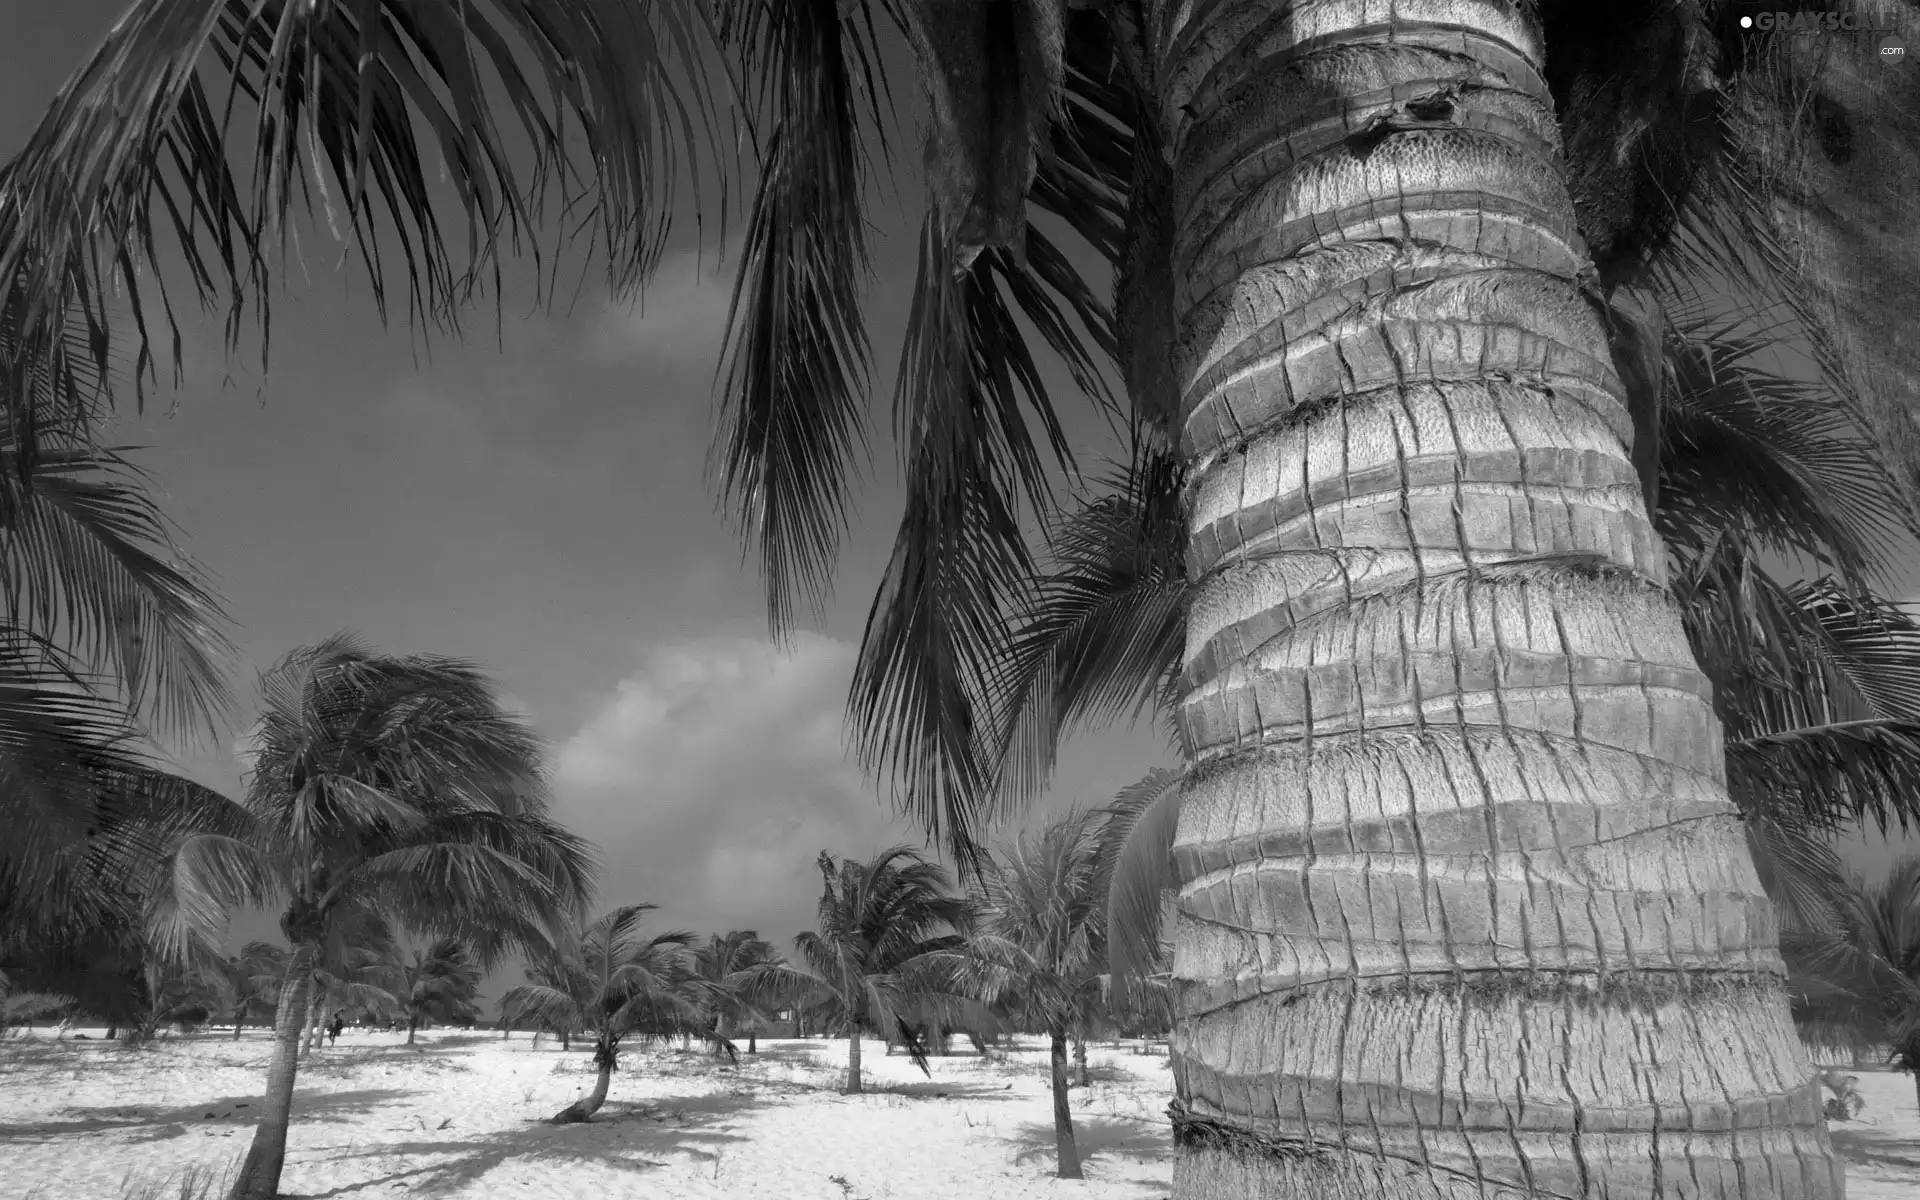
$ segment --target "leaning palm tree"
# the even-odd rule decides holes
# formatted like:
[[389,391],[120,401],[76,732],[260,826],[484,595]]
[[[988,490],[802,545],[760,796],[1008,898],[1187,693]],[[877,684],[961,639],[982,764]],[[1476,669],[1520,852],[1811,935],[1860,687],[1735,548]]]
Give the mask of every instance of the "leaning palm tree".
[[175,888],[154,920],[169,945],[180,948],[219,929],[226,915],[243,906],[275,908],[291,948],[278,1006],[263,1116],[233,1189],[235,1200],[274,1196],[282,1168],[300,1040],[313,978],[332,942],[375,921],[424,935],[466,937],[488,961],[510,946],[538,947],[581,906],[589,887],[589,856],[583,842],[548,820],[538,738],[500,708],[491,683],[468,663],[430,656],[385,656],[343,635],[289,654],[261,677],[262,711],[249,736],[249,773],[237,834],[193,834],[182,839],[169,860]]
[[[974,854],[982,806],[976,739],[1006,610],[1032,581],[1026,514],[1051,507],[1050,471],[1071,458],[1033,334],[1094,393],[1109,365],[1191,480],[1183,549],[1196,577],[1177,712],[1189,758],[1179,879],[1176,1193],[1660,1190],[1683,1174],[1703,1194],[1831,1195],[1842,1185],[1789,1023],[1770,916],[1720,774],[1718,731],[1626,446],[1659,319],[1650,278],[1781,291],[1854,416],[1911,464],[1920,256],[1884,232],[1913,226],[1920,181],[1920,76],[1883,69],[1866,44],[1738,26],[1735,0],[1639,0],[1624,10],[1575,1],[1167,0],[741,0],[719,23],[763,154],[734,304],[721,475],[764,564],[775,625],[825,593],[864,427],[869,351],[860,305],[868,157],[887,121],[884,38],[906,42],[928,95],[932,197],[897,394],[911,497],[865,640],[853,706],[863,760],[892,777],[906,806],[963,856]],[[452,316],[546,199],[594,216],[621,286],[657,262],[675,178],[708,181],[698,0],[371,0],[366,4],[139,0],[67,88],[0,182],[0,274],[30,314],[9,356],[38,374],[109,350],[117,295],[161,271],[149,249],[174,234],[197,290],[264,310],[291,206],[318,193],[367,259],[380,303],[402,285],[414,310]],[[1118,274],[1112,315],[1029,211],[1045,213]],[[1464,1079],[1404,1055],[1456,1053],[1448,1039],[1506,1048]],[[1920,17],[1833,0],[1835,11],[1912,42]],[[1557,1061],[1565,1042],[1609,1047],[1618,1069],[1575,1074]],[[1277,853],[1329,830],[1379,852]],[[379,223],[403,235],[405,276],[382,269]],[[1766,1134],[1720,1127],[1721,1110],[1768,1112]],[[1550,882],[1509,878],[1519,860],[1566,863]],[[1653,911],[1694,913],[1667,938],[1641,927]],[[1736,1027],[1752,1049],[1731,1065],[1716,1048]],[[464,217],[469,254],[457,266],[445,232]],[[1695,836],[1684,849],[1661,831],[1684,813]]]
[[962,961],[962,975],[986,1000],[1010,1001],[1012,1012],[1023,1027],[1041,1029],[1049,1038],[1058,1176],[1062,1178],[1082,1177],[1069,1103],[1068,1040],[1083,1038],[1102,996],[1106,962],[1107,885],[1101,828],[1105,814],[1077,810],[1055,820],[1036,836],[1024,835],[983,864],[976,885],[979,894],[974,923]]
[[1895,1064],[1913,1074],[1916,1094],[1920,1098],[1920,855],[1899,860],[1884,879],[1873,885],[1855,877],[1842,895],[1836,928],[1793,932],[1783,939],[1797,1017],[1809,1042],[1829,1048],[1845,1048],[1857,1055],[1870,1048],[1891,1046]]
[[824,883],[816,914],[818,929],[801,932],[793,941],[799,964],[767,963],[750,969],[746,982],[750,995],[805,1010],[816,1026],[849,1040],[846,1091],[852,1095],[863,1091],[861,1043],[865,1034],[901,1035],[917,1066],[931,1074],[919,1039],[905,1023],[910,1016],[933,1016],[947,1027],[974,1008],[956,973],[970,913],[966,899],[949,894],[950,881],[944,869],[905,847],[893,847],[864,862],[821,853],[817,861]]
[[500,1000],[504,1018],[511,1021],[525,1021],[566,1034],[583,1027],[593,1033],[596,1082],[593,1091],[549,1118],[555,1125],[589,1121],[604,1104],[623,1042],[651,1043],[675,1036],[699,1036],[732,1058],[732,1044],[710,1028],[703,1015],[710,993],[694,975],[691,964],[693,935],[685,931],[644,934],[643,918],[657,906],[642,904],[619,907],[599,917],[528,965],[529,982],[508,990]]

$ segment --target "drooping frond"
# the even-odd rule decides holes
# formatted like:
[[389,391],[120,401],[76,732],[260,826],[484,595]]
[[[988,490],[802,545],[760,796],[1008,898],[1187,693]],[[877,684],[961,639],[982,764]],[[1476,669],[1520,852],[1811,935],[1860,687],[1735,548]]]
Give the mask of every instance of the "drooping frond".
[[776,636],[790,629],[797,601],[819,613],[845,524],[857,453],[864,451],[870,353],[861,302],[869,268],[863,207],[861,72],[876,70],[879,58],[864,10],[842,17],[840,0],[778,0],[728,9],[722,33],[738,51],[747,76],[763,80],[759,99],[773,120],[729,313],[722,429],[715,445],[721,491],[755,545],[767,592],[769,624]]
[[[1073,471],[1073,461],[1057,414],[1007,297],[1060,353],[1078,354],[1086,389],[1098,389],[1098,367],[1073,335],[1066,315],[1036,277],[1047,278],[1044,266],[1021,269],[1005,251],[984,252],[962,275],[953,274],[951,252],[932,221],[923,230],[918,282],[896,393],[896,426],[906,455],[909,499],[889,565],[868,617],[848,709],[861,764],[893,785],[897,804],[965,864],[978,852],[973,832],[983,777],[984,698],[1006,648],[1006,621],[1034,578],[1034,560],[1020,519],[1023,509],[1044,520],[1053,511],[1050,466]],[[1055,261],[1043,238],[1030,230],[1029,263]],[[1046,452],[1034,441],[1030,423],[1044,431]],[[1104,321],[1082,308],[1081,321]]]
[[[337,240],[359,252],[381,312],[403,293],[411,313],[449,322],[498,262],[499,251],[558,215],[604,240],[616,289],[635,283],[658,261],[678,179],[698,172],[711,104],[701,73],[705,8],[694,4],[608,4],[593,0],[365,0],[351,4],[248,0],[139,0],[62,90],[25,147],[0,176],[0,272],[26,313],[15,363],[52,362],[72,320],[103,334],[124,290],[131,303],[141,368],[151,364],[152,316],[139,303],[142,274],[159,276],[161,309],[171,326],[170,255],[177,252],[200,300],[226,299],[230,339],[250,304],[264,324],[269,290],[299,210],[317,211]],[[10,402],[20,400],[21,376],[0,368]],[[88,337],[104,376],[109,339]],[[464,247],[448,245],[455,224],[464,225]]]
[[136,714],[150,717],[159,736],[209,736],[230,702],[225,673],[233,650],[224,629],[228,619],[220,604],[173,542],[169,525],[145,487],[145,480],[120,451],[93,446],[91,429],[56,419],[43,421],[30,454],[18,441],[19,425],[0,426],[0,488],[12,496],[0,509],[8,518],[0,545],[0,600],[8,626],[56,642],[97,675],[97,683]]
[[1103,873],[1106,879],[1108,969],[1117,978],[1138,980],[1161,968],[1163,931],[1162,924],[1168,896],[1174,886],[1172,855],[1184,780],[1183,773],[1158,767],[1121,791],[1106,811],[1108,820],[1103,830]]
[[1176,459],[1144,438],[1136,438],[1134,459],[1054,528],[1051,562],[1025,598],[995,682],[995,706],[985,820],[1017,813],[1039,795],[1051,777],[1060,745],[1078,728],[1099,728],[1145,711],[1161,701],[1184,649],[1187,584],[1182,553],[1185,532]]

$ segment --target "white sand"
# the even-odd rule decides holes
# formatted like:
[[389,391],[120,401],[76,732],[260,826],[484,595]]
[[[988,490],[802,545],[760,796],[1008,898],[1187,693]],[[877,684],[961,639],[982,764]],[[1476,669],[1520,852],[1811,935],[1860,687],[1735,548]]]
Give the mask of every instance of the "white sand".
[[[554,1127],[538,1122],[592,1086],[588,1053],[520,1035],[425,1034],[418,1050],[405,1048],[403,1036],[353,1033],[303,1063],[283,1190],[292,1195],[365,1198],[398,1196],[567,1198],[625,1194],[657,1200],[774,1196],[796,1200],[1005,1200],[1072,1195],[1095,1200],[1157,1200],[1170,1192],[1170,1149],[1164,1110],[1171,1088],[1165,1058],[1095,1046],[1095,1086],[1074,1092],[1075,1123],[1088,1178],[1080,1183],[1053,1179],[1051,1112],[1043,1052],[1030,1048],[999,1064],[964,1055],[934,1060],[931,1081],[874,1041],[865,1045],[869,1095],[840,1096],[845,1042],[771,1041],[730,1069],[699,1053],[658,1050],[626,1054],[606,1107],[590,1126]],[[0,1196],[115,1200],[125,1183],[163,1180],[192,1165],[223,1167],[245,1150],[269,1047],[257,1032],[236,1043],[221,1034],[169,1038],[143,1051],[97,1040],[55,1042],[45,1031],[0,1043]],[[1920,1195],[1920,1111],[1910,1076],[1857,1071],[1867,1105],[1858,1120],[1834,1125],[1835,1141],[1849,1157],[1849,1200],[1911,1200]]]
[[[933,1060],[931,1081],[873,1040],[863,1047],[869,1095],[841,1096],[846,1042],[767,1041],[732,1069],[697,1051],[655,1050],[624,1054],[606,1106],[591,1124],[559,1127],[538,1123],[592,1086],[590,1054],[526,1036],[426,1034],[412,1051],[400,1035],[349,1033],[302,1063],[283,1192],[310,1197],[527,1197],[645,1196],[652,1200],[761,1196],[810,1200],[1007,1200],[1068,1194],[1103,1200],[1147,1200],[1170,1192],[1170,1142],[1164,1110],[1171,1088],[1165,1057],[1092,1046],[1093,1087],[1073,1093],[1076,1127],[1087,1177],[1084,1183],[1054,1180],[1051,1106],[1043,1053],[1026,1050],[1002,1065],[967,1055]],[[47,1031],[0,1045],[0,1195],[113,1200],[126,1180],[160,1180],[193,1164],[225,1166],[245,1151],[270,1046],[262,1033],[234,1042],[219,1034],[169,1038],[143,1051],[101,1041],[55,1042]]]

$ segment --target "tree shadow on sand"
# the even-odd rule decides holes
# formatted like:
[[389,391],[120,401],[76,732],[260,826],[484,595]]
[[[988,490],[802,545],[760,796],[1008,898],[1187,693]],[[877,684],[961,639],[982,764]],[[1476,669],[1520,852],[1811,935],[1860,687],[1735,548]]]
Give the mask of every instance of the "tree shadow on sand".
[[321,1193],[301,1196],[298,1200],[331,1200],[335,1197],[375,1195],[403,1182],[413,1194],[454,1193],[498,1168],[512,1164],[590,1162],[604,1167],[641,1172],[664,1166],[669,1155],[684,1154],[707,1162],[718,1158],[728,1145],[746,1140],[727,1128],[728,1122],[763,1102],[750,1094],[715,1093],[683,1098],[666,1097],[639,1104],[609,1103],[590,1123],[556,1126],[533,1120],[521,1128],[485,1132],[472,1139],[384,1143],[341,1153],[334,1161],[365,1157],[438,1159]]
[[[116,1105],[61,1108],[61,1119],[21,1124],[0,1125],[0,1143],[46,1141],[62,1136],[116,1130],[141,1131],[148,1135],[138,1140],[156,1140],[175,1135],[174,1126],[221,1124],[253,1125],[264,1103],[258,1093],[242,1096],[207,1100],[184,1105]],[[365,1089],[328,1092],[295,1093],[294,1120],[346,1120],[388,1101],[409,1097],[411,1092],[389,1089]]]
[[[1099,1158],[1122,1158],[1155,1163],[1171,1160],[1173,1148],[1170,1128],[1165,1121],[1095,1116],[1076,1114],[1073,1120],[1075,1143],[1083,1163]],[[1043,1164],[1049,1167],[1054,1166],[1055,1144],[1053,1123],[1046,1121],[1022,1125],[1014,1136],[1019,1147],[1014,1156],[1015,1163],[1024,1166]]]
[[1867,1128],[1851,1129],[1829,1125],[1832,1143],[1848,1160],[1863,1164],[1875,1164],[1910,1170],[1920,1169],[1920,1139],[1893,1136]]

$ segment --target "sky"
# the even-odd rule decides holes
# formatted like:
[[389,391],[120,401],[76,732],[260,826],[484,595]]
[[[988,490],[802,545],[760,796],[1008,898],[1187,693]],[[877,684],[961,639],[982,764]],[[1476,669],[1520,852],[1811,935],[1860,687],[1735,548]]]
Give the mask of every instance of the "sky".
[[[705,931],[747,926],[784,941],[812,923],[820,850],[863,856],[893,843],[922,841],[846,757],[840,719],[862,623],[885,562],[904,495],[885,430],[893,373],[914,266],[919,211],[877,210],[873,238],[874,451],[828,613],[782,651],[768,642],[760,581],[717,505],[704,468],[715,414],[712,382],[726,315],[732,262],[715,278],[716,240],[699,246],[689,224],[638,307],[611,302],[591,285],[572,307],[534,313],[532,286],[510,288],[497,342],[491,305],[474,313],[465,340],[423,339],[379,323],[357,264],[336,271],[324,230],[302,230],[304,268],[275,299],[269,370],[249,343],[229,362],[214,323],[189,324],[185,382],[151,396],[144,418],[128,409],[119,440],[136,445],[187,551],[211,573],[236,620],[241,704],[251,707],[253,674],[289,649],[349,628],[383,649],[477,659],[551,743],[556,815],[598,847],[602,906],[652,901],[661,925]],[[121,0],[0,1],[0,154],[11,155],[120,10]],[[1137,733],[1087,737],[1071,747],[1047,804],[1100,803],[1169,756],[1150,723]],[[241,771],[228,738],[180,758],[184,773],[236,795]],[[1075,443],[1099,455],[1105,428],[1088,405],[1076,405]],[[904,190],[913,195],[918,149],[902,156]]]
[[[846,757],[840,717],[862,620],[885,561],[902,497],[884,412],[911,283],[919,212],[876,209],[870,322],[875,361],[875,453],[826,617],[779,649],[767,641],[759,581],[717,508],[704,468],[713,425],[712,379],[725,320],[728,276],[713,276],[716,243],[680,236],[639,308],[612,302],[591,286],[570,309],[534,312],[532,288],[510,288],[497,342],[490,308],[475,314],[466,339],[422,339],[378,322],[363,277],[318,230],[304,230],[303,265],[277,298],[270,370],[262,374],[254,345],[227,360],[214,324],[188,322],[184,383],[164,387],[122,425],[190,552],[213,576],[234,617],[242,711],[251,706],[253,673],[291,648],[349,628],[387,651],[449,654],[478,660],[552,745],[556,815],[594,843],[602,862],[601,906],[652,901],[662,925],[704,931],[749,926],[783,942],[811,922],[819,850],[858,855],[917,837]],[[0,154],[10,156],[122,8],[122,0],[0,0]],[[1168,756],[1162,736],[1150,727],[1080,738],[1069,746],[1047,805],[1102,802]],[[230,736],[180,754],[180,770],[235,795],[241,772]],[[1090,406],[1073,406],[1072,440],[1094,457],[1111,447]],[[1849,845],[1862,869],[1878,870],[1891,851],[1873,837]],[[902,154],[902,191],[913,196],[918,150]]]

